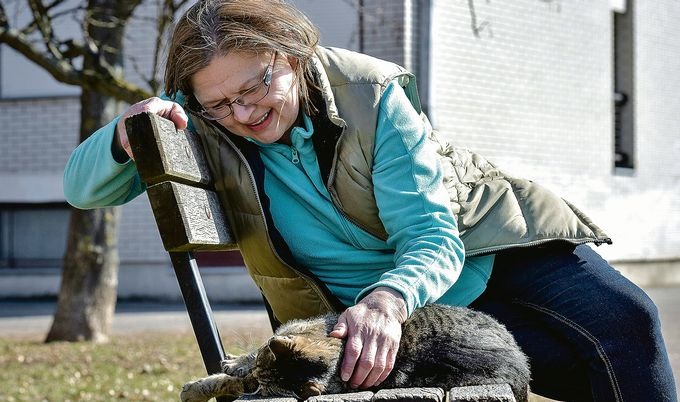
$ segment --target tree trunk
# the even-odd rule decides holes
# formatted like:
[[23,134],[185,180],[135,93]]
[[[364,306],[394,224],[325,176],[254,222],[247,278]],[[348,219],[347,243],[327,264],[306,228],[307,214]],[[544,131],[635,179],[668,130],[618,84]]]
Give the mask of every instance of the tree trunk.
[[111,328],[116,301],[118,265],[117,234],[118,208],[104,208],[91,210],[73,210],[71,216],[68,245],[65,257],[58,302],[52,325],[45,341],[85,341],[106,342]]
[[[61,285],[55,315],[45,342],[58,341],[85,341],[106,342],[110,333],[116,301],[119,258],[117,245],[119,212],[118,208],[104,208],[93,210],[72,210],[67,249],[65,254]],[[131,2],[126,3],[113,0],[90,0],[87,7],[91,14],[86,18],[87,33],[101,49],[106,49],[105,60],[110,66],[122,68],[123,35],[124,28],[134,6],[130,6]],[[114,99],[83,88],[81,99],[81,115],[80,140],[84,140],[97,129],[113,119],[119,112],[118,102]],[[94,55],[86,55],[83,61],[83,68],[97,70],[99,61]]]

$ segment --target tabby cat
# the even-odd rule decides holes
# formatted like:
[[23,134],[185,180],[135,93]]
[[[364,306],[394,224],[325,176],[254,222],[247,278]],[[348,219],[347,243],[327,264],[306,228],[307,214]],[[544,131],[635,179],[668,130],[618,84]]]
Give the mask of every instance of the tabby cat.
[[[517,401],[527,401],[530,372],[527,359],[505,327],[489,316],[466,308],[437,305],[430,305],[415,310],[403,326],[402,337],[393,370],[379,388],[424,387],[438,387],[446,389],[458,386],[506,383],[510,385]],[[332,314],[311,319],[292,321],[280,327],[273,336],[257,351],[238,357],[229,356],[222,362],[223,374],[216,374],[184,385],[180,396],[183,402],[206,401],[215,396],[230,396],[234,398],[247,393],[263,396],[290,396],[303,400],[311,396],[355,391],[340,379],[339,370],[344,344],[343,340],[327,336],[337,322],[338,315]]]

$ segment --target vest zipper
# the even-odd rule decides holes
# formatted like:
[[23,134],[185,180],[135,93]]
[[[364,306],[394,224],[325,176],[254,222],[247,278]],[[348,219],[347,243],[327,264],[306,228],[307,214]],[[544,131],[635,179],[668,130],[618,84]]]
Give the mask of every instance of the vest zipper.
[[466,257],[473,257],[483,255],[495,254],[501,251],[512,249],[525,248],[536,246],[554,241],[566,241],[577,246],[582,244],[593,243],[597,245],[608,243],[607,240],[612,241],[609,238],[602,240],[596,238],[578,239],[569,239],[554,237],[556,238],[543,239],[521,244],[490,247],[481,250],[477,250],[470,252],[466,252]]
[[292,163],[296,165],[300,163],[299,155],[298,150],[294,147],[291,146],[291,154],[292,152],[291,159]]
[[303,273],[291,266],[283,260],[272,243],[269,234],[266,218],[264,214],[264,209],[262,205],[256,185],[254,175],[245,157],[230,139],[225,134],[218,130],[220,136],[231,146],[243,163],[250,179],[251,186],[255,196],[265,230],[265,234],[272,252],[282,264],[290,269],[301,277],[306,280],[309,285],[320,295],[322,301],[329,311],[336,311],[321,288],[317,285],[312,277]]

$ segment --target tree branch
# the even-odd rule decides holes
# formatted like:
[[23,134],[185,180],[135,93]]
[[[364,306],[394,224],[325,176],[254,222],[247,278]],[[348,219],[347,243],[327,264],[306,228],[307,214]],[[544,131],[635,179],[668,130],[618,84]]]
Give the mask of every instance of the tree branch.
[[7,29],[9,26],[9,24],[4,6],[1,2],[0,5],[0,28]]
[[43,39],[43,43],[54,58],[59,59],[61,58],[61,53],[58,48],[52,27],[52,22],[47,9],[40,0],[27,0],[32,13],[34,21],[38,28]]
[[[0,43],[4,43],[20,53],[30,60],[44,69],[58,81],[67,84],[80,86],[84,88],[98,91],[104,94],[129,103],[134,103],[142,99],[152,96],[150,92],[126,81],[119,75],[107,69],[105,73],[78,70],[65,60],[56,58],[50,53],[46,53],[37,47],[24,35],[19,31],[2,27],[0,31]],[[0,8],[0,27],[2,25],[3,12]]]
[[[153,91],[147,90],[129,82],[124,78],[120,66],[112,64],[113,60],[108,56],[121,50],[104,46],[96,39],[89,36],[87,26],[92,25],[106,29],[115,29],[125,24],[142,0],[131,0],[123,3],[112,13],[96,6],[84,8],[81,6],[64,10],[57,8],[64,4],[64,0],[26,0],[34,19],[21,28],[11,28],[4,1],[0,1],[0,43],[6,44],[43,69],[59,82],[92,90],[125,102],[133,103],[153,95]],[[53,26],[55,19],[78,10],[84,10],[83,28],[84,40],[75,38],[60,40],[55,34]],[[180,0],[176,3],[164,1],[164,6],[170,8],[162,11],[163,19],[170,18],[169,22],[160,23],[159,29],[167,29],[172,19],[172,14],[189,0]],[[92,67],[80,68],[72,64],[79,57],[88,57],[97,61],[94,65],[83,63]],[[148,82],[154,91],[158,85],[152,77]],[[40,33],[40,40],[36,41],[35,31]],[[160,58],[155,56],[155,63]]]

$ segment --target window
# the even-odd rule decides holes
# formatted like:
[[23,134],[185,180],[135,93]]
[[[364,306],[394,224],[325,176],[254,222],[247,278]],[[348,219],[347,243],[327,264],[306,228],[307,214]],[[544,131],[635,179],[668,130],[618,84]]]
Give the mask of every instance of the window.
[[30,267],[53,268],[61,268],[67,241],[70,212],[70,208],[63,204],[37,204],[0,205],[0,268],[21,268]]
[[635,165],[635,80],[634,25],[632,3],[619,0],[613,10],[613,60],[614,92],[613,96],[614,124],[614,167],[633,169]]

